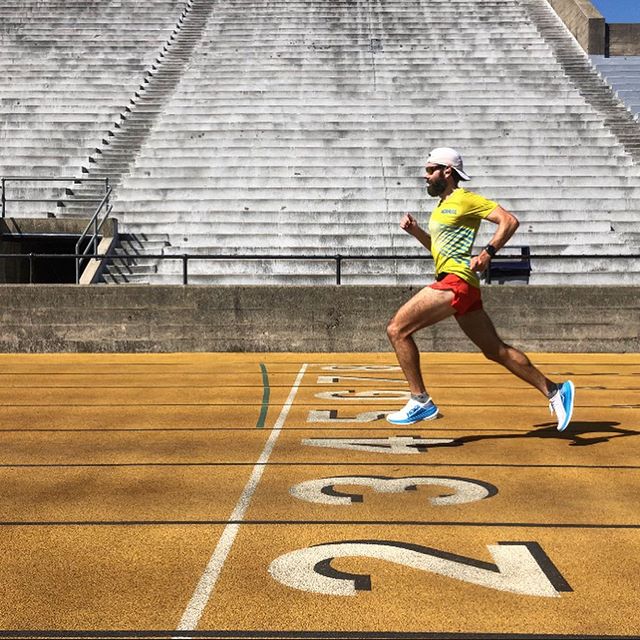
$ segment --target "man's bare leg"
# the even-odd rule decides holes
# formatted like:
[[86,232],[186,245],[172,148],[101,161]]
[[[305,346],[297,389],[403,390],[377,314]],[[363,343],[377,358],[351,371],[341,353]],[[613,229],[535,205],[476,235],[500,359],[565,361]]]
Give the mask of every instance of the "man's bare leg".
[[412,334],[421,329],[437,323],[455,313],[455,309],[451,305],[454,295],[452,291],[437,290],[426,287],[419,292],[400,308],[387,326],[387,334],[396,353],[397,358],[407,380],[412,395],[424,394],[426,390],[420,368],[420,354]]
[[547,397],[556,390],[557,385],[543,375],[531,362],[526,355],[517,349],[503,342],[499,337],[491,320],[484,310],[480,309],[457,318],[458,323],[464,332],[482,351],[485,357],[502,365],[518,377],[534,387]]

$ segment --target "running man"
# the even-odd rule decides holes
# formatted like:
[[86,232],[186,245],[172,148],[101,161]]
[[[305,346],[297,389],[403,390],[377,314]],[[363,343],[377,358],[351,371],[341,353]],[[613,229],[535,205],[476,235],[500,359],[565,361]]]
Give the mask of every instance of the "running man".
[[[570,380],[558,385],[547,378],[533,365],[525,354],[500,339],[489,316],[483,310],[478,273],[485,271],[495,255],[509,240],[519,226],[517,218],[497,203],[459,187],[459,182],[471,179],[464,171],[462,158],[456,150],[444,147],[432,150],[427,160],[425,178],[429,195],[441,198],[431,214],[427,231],[420,227],[413,216],[405,214],[400,223],[402,229],[413,236],[432,253],[435,264],[436,281],[419,292],[399,309],[388,325],[387,332],[410,388],[411,397],[404,408],[387,416],[389,423],[405,425],[436,418],[439,410],[426,391],[420,368],[420,353],[412,336],[416,331],[435,324],[453,315],[463,331],[488,359],[498,363],[537,389],[548,399],[551,412],[556,414],[558,431],[564,431],[571,419],[574,401],[574,385]],[[489,244],[476,256],[472,258],[471,251],[480,223],[484,219],[496,224],[497,229]]]

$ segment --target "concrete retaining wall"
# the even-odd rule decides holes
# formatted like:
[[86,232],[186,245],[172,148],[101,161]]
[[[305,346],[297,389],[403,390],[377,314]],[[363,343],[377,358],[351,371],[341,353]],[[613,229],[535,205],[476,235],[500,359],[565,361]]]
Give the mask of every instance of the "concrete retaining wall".
[[634,23],[615,23],[607,25],[609,42],[609,49],[608,54],[611,56],[635,56],[640,55],[640,24]]
[[640,55],[640,24],[628,23],[618,23],[608,24],[602,15],[589,0],[547,0],[586,52],[591,55],[629,56]]
[[[7,285],[0,287],[1,328],[0,352],[157,352],[208,351],[390,351],[384,330],[388,319],[416,290],[409,287],[289,287],[141,286]],[[640,287],[573,287],[493,286],[484,288],[485,305],[503,338],[524,350],[571,352],[624,352],[640,350]],[[424,351],[475,351],[453,319],[421,332],[419,343]]]
[[547,0],[588,54],[603,55],[605,51],[605,20],[598,10],[593,6],[589,0]]

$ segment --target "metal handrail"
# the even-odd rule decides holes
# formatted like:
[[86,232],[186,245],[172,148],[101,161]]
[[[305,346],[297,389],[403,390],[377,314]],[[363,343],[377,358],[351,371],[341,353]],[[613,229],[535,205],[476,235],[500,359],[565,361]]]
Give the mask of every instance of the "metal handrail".
[[[80,267],[82,259],[88,252],[91,247],[93,254],[97,254],[99,232],[113,210],[113,205],[109,202],[112,191],[112,187],[108,187],[108,177],[107,180],[107,189],[106,193],[95,212],[76,243],[75,248],[76,255],[83,256],[76,258],[76,285],[80,280]],[[93,234],[83,251],[81,251],[82,244],[88,235],[93,225]],[[106,208],[106,212],[100,223],[98,223],[99,216],[103,208]]]
[[[254,255],[228,254],[144,254],[136,257],[148,259],[167,260],[177,260],[182,261],[183,269],[183,285],[188,285],[188,261],[207,260],[273,260],[336,261],[336,284],[341,285],[341,269],[343,261],[372,260],[433,260],[432,256],[427,254],[411,255],[349,255],[335,254],[313,255],[272,254]],[[124,259],[128,256],[116,256],[105,254],[62,254],[31,253],[27,254],[0,254],[0,259],[30,259],[30,283],[32,283],[32,276],[33,260],[38,258],[57,259],[90,259],[111,260],[120,258]],[[556,255],[552,254],[531,254],[526,260],[589,259],[640,259],[640,254],[591,254],[587,255],[569,254]],[[499,255],[492,259],[495,261],[508,261],[521,256],[515,254],[509,255]]]

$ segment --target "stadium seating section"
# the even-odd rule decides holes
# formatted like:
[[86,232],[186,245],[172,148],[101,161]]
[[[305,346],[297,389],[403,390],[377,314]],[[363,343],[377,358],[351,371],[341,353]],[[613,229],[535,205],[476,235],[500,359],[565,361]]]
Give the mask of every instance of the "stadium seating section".
[[[640,253],[640,129],[544,0],[229,0],[224,2],[160,0],[1,0],[0,60],[3,125],[0,131],[1,175],[108,177],[116,187],[114,214],[125,237],[119,258],[105,276],[107,282],[180,283],[181,261],[145,259],[143,254],[328,255],[373,255],[389,259],[344,261],[344,283],[394,284],[424,282],[432,268],[429,262],[392,256],[418,256],[424,249],[397,227],[403,212],[416,212],[424,223],[434,202],[424,193],[423,164],[430,147],[447,145],[460,149],[473,180],[468,187],[500,202],[522,220],[513,245],[531,248],[534,284],[574,283],[588,284],[637,282],[640,260],[619,257]],[[205,260],[190,262],[190,283],[325,283],[334,281],[334,265],[331,261]],[[87,215],[86,207],[74,205],[73,198],[84,191],[69,184],[65,207],[54,207],[56,217]],[[33,215],[34,205],[12,203],[12,215]],[[488,242],[493,225],[484,224],[477,245]],[[560,256],[556,259],[535,260],[535,254]],[[597,59],[598,69],[616,63]]]
[[620,56],[608,57],[592,55],[591,59],[599,72],[621,100],[627,105],[634,115],[636,120],[640,120],[640,56],[630,56],[626,57]]

